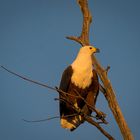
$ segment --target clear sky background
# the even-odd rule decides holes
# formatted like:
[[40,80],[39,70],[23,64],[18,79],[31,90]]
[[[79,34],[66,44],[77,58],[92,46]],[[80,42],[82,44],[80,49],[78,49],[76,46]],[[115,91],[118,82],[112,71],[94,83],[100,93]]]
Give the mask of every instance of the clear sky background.
[[[46,83],[51,86],[58,86],[60,81],[62,72],[74,59],[80,47],[80,45],[64,38],[65,36],[74,35],[79,35],[81,31],[82,16],[78,6],[75,0],[0,0],[0,64],[16,72],[32,79]],[[140,0],[89,0],[89,4],[93,17],[93,22],[91,27],[90,42],[100,49],[101,53],[96,55],[99,60],[104,67],[110,65],[109,77],[113,85],[119,104],[136,140],[140,139],[140,88],[139,84],[140,74],[140,23]],[[59,119],[52,120],[47,122],[33,123],[27,123],[21,120],[24,119],[33,120],[44,119],[48,117],[55,116],[59,114],[58,102],[53,99],[59,95],[53,91],[47,89],[24,81],[0,69],[0,139],[5,140],[78,140],[92,139],[101,140],[107,139],[94,127],[86,123],[82,125],[76,130],[72,132],[65,130],[60,127]],[[118,140],[122,139],[117,125],[102,93],[98,96],[97,107],[106,113],[109,124],[103,127]]]

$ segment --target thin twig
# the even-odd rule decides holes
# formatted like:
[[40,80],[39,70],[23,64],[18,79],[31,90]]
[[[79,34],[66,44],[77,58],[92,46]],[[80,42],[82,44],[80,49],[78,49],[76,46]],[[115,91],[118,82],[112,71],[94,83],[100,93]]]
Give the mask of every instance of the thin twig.
[[52,90],[55,90],[56,92],[56,89],[52,87],[37,81],[32,80],[28,78],[18,74],[10,70],[3,66],[1,66],[1,68],[14,75],[24,80],[38,85],[48,88]]
[[104,97],[106,95],[106,91],[104,87],[100,84],[99,87],[100,91],[104,94]]
[[51,120],[56,119],[61,117],[59,116],[55,116],[53,117],[49,117],[45,119],[35,120],[30,120],[22,119],[23,121],[28,122],[42,122]]
[[109,71],[111,67],[108,65],[106,69],[106,73],[108,73],[108,71]]
[[[30,120],[22,119],[23,121],[28,122],[42,122],[51,120],[60,118],[60,116],[56,116],[52,117],[49,117],[45,119],[35,120]],[[67,118],[75,116],[77,116],[77,114],[73,114],[69,115],[63,116],[63,118]]]
[[26,81],[36,84],[49,89],[62,93],[67,95],[72,96],[76,98],[79,98],[79,96],[73,95],[70,94],[65,92],[60,89],[59,90],[56,86],[55,88],[47,85],[48,84],[44,84],[40,82],[33,80],[21,75],[14,72],[10,70],[3,66],[0,66],[1,68],[14,75]]

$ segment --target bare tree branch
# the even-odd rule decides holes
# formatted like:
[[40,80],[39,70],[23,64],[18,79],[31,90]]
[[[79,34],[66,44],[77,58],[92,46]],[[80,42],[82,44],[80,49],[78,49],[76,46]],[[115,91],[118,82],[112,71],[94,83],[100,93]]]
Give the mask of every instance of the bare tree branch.
[[[80,98],[84,101],[85,101],[85,104],[91,108],[91,109],[97,113],[97,117],[98,116],[100,117],[97,119],[101,119],[101,122],[95,122],[92,118],[92,116],[87,116],[83,111],[78,108],[78,110],[71,102],[70,100],[69,102],[69,98],[66,98],[66,94],[68,96],[72,96],[71,94],[65,92],[61,90],[56,87],[57,88],[54,88],[45,84],[41,83],[37,81],[32,80],[28,78],[18,74],[10,70],[3,66],[0,66],[1,68],[14,75],[22,79],[35,84],[48,88],[52,90],[59,91],[56,93],[60,92],[58,93],[62,95],[61,99],[56,99],[58,100],[62,100],[70,105],[77,113],[78,116],[79,114],[83,116],[86,121],[95,126],[109,139],[112,140],[114,140],[114,138],[102,128],[99,124],[102,123],[106,124],[108,123],[104,120],[103,120],[104,118],[103,117],[104,113],[99,111],[93,107],[88,104],[81,96],[80,97],[78,93],[78,96],[74,95],[73,96],[75,96],[75,98]],[[41,120],[33,120],[33,121],[22,119],[26,122],[39,122],[43,121],[47,120],[46,121],[51,119],[58,118],[58,116],[54,117]]]
[[70,39],[75,41],[79,43],[83,46],[88,45],[90,45],[89,40],[89,34],[90,24],[92,21],[92,17],[90,12],[88,8],[88,4],[87,0],[77,0],[78,3],[81,9],[81,10],[83,17],[83,22],[81,34],[79,37],[71,36],[72,37],[67,37],[67,39]]
[[[121,110],[119,106],[115,95],[115,91],[114,91],[110,81],[107,76],[107,73],[109,69],[109,67],[105,70],[100,64],[94,55],[93,54],[92,61],[93,59],[93,64],[104,86],[104,88],[100,86],[100,90],[101,88],[105,96],[109,106],[119,127],[122,135],[124,139],[125,140],[132,140],[134,139],[132,134],[125,120]],[[89,38],[89,32],[90,24],[92,20],[92,17],[88,7],[88,0],[77,0],[79,5],[80,6],[83,17],[83,24],[82,31],[80,37],[74,37],[76,36],[68,37],[67,38],[75,41],[79,43],[83,46],[86,45],[90,45]],[[106,90],[103,90],[104,89]]]

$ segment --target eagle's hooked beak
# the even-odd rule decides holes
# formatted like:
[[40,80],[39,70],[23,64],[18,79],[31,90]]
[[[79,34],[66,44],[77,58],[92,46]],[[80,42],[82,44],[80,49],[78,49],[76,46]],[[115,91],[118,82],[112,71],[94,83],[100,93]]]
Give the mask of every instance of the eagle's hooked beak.
[[95,53],[99,53],[100,51],[100,49],[98,48],[96,48]]

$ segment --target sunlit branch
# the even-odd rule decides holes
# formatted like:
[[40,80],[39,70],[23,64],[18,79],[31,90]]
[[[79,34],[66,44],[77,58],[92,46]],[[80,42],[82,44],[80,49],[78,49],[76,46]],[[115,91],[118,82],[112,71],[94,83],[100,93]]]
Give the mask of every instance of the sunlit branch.
[[[1,66],[1,68],[14,75],[22,79],[38,85],[54,90],[60,92],[58,93],[62,95],[61,99],[58,100],[61,100],[67,103],[76,111],[77,115],[82,115],[83,118],[84,116],[84,120],[97,127],[97,129],[99,129],[108,139],[113,140],[115,139],[101,127],[98,122],[95,122],[92,118],[92,116],[89,116],[83,112],[83,111],[78,108],[75,107],[71,102],[70,100],[69,102],[69,98],[66,98],[66,95],[70,95],[69,96],[71,95],[67,93],[62,91],[63,90],[59,90],[56,86],[56,88],[51,87],[45,84],[43,84],[39,82],[35,81],[20,75],[10,70],[3,66]],[[24,119],[23,120],[27,122],[33,122],[46,121],[44,120],[48,121],[47,120],[52,118],[46,118],[48,119],[40,120],[34,120],[32,121]],[[79,94],[78,96],[76,96],[74,95],[75,97],[80,98]],[[57,115],[56,118],[58,117]]]
[[[119,127],[122,135],[124,139],[125,140],[132,140],[134,139],[132,134],[126,122],[121,110],[119,106],[111,83],[107,76],[108,71],[110,68],[110,66],[105,69],[102,67],[96,58],[94,54],[92,57],[93,64],[95,68],[97,73],[101,80],[103,84],[103,86],[100,85],[100,89],[104,94],[108,103],[109,106]],[[72,40],[73,40],[79,43],[83,46],[88,45],[90,45],[89,36],[90,23],[92,22],[92,17],[88,7],[88,0],[77,0],[78,3],[82,13],[83,17],[83,24],[81,33],[80,37],[72,36],[66,38]]]

